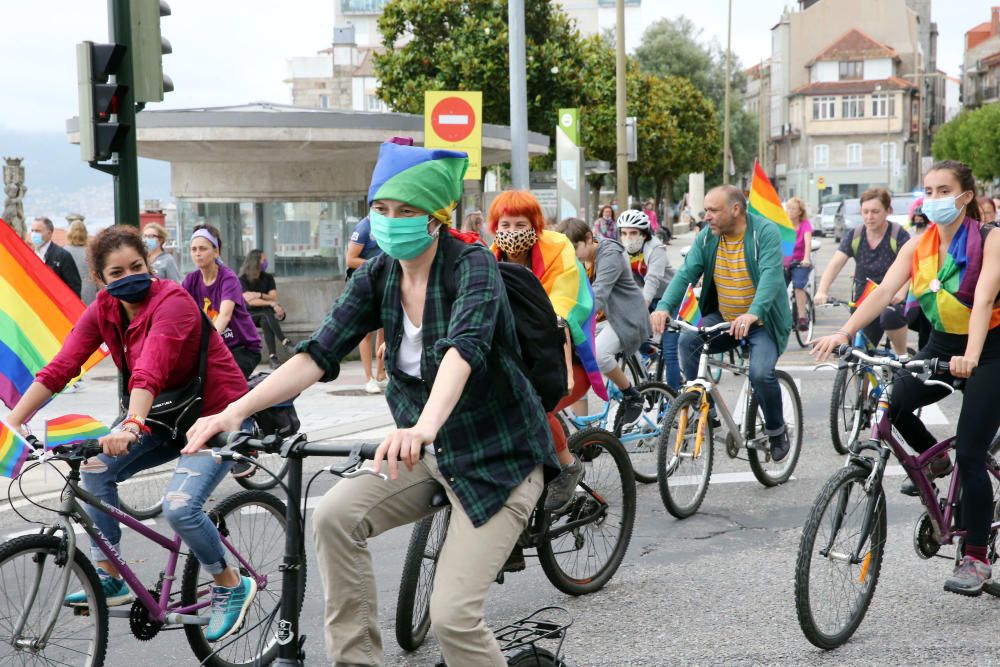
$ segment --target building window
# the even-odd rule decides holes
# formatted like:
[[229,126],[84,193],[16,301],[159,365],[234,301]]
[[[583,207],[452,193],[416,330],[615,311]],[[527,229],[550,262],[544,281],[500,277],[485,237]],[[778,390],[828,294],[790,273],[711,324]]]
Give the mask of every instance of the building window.
[[862,144],[847,144],[847,167],[858,167],[862,166]]
[[864,96],[857,95],[842,96],[842,118],[864,118]]
[[895,117],[895,95],[891,93],[872,94],[872,117]]
[[883,142],[880,147],[881,151],[881,160],[880,162],[883,167],[887,166],[890,162],[895,163],[896,157],[896,143],[891,143]]
[[319,95],[319,107],[322,109],[329,109],[329,96],[324,94],[325,95]]
[[829,146],[827,145],[819,144],[814,146],[814,167],[827,167],[829,164]]
[[841,61],[839,64],[839,80],[858,80],[863,79],[863,61]]
[[834,119],[835,115],[835,98],[831,96],[825,97],[812,97],[812,113],[813,120],[821,120]]

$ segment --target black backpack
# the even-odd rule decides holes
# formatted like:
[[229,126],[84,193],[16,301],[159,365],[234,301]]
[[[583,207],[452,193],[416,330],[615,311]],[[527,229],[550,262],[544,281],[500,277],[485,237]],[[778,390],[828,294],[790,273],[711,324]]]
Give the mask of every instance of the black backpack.
[[[521,352],[509,351],[536,391],[546,412],[551,412],[568,392],[564,346],[567,339],[548,296],[537,277],[527,267],[507,262],[499,262],[499,268],[513,316],[516,333]],[[444,253],[446,264],[444,287],[449,300],[453,302],[458,292],[454,280],[454,267],[460,255],[470,244],[450,233],[440,237],[445,246]],[[378,298],[384,293],[388,258],[380,255],[373,280]]]

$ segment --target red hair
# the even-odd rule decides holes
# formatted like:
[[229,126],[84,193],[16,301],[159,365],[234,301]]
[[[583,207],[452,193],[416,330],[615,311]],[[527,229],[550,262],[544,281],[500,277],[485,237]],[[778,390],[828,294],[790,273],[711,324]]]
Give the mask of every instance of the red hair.
[[527,218],[537,234],[541,234],[545,226],[545,218],[537,199],[527,190],[507,190],[502,192],[493,200],[488,213],[488,227],[491,233],[495,234],[501,217],[506,216]]

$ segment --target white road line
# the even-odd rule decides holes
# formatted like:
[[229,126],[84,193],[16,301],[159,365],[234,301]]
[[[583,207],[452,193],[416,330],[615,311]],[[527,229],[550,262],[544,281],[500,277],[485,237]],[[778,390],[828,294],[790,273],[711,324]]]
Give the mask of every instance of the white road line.
[[[29,529],[9,533],[0,538],[0,541],[7,541],[21,536],[39,533],[40,527]],[[86,533],[81,525],[74,523],[73,526],[74,533],[81,535]],[[149,519],[141,521],[142,525],[151,526],[156,526],[157,524],[156,519]]]
[[920,415],[921,421],[926,425],[946,425],[950,423],[950,421],[937,404],[932,404],[922,408]]
[[[752,472],[743,471],[745,472],[721,473],[713,474],[709,482],[710,486],[718,484],[731,484],[752,482],[758,483]],[[701,477],[697,476],[685,476],[676,478],[677,485],[694,485],[700,482]],[[792,476],[789,481],[798,479]]]

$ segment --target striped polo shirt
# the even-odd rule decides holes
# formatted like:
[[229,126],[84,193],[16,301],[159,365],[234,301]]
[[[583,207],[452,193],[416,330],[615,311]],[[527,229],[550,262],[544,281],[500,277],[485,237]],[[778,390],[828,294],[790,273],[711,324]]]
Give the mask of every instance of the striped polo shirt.
[[713,275],[717,291],[720,313],[726,321],[731,321],[748,312],[756,291],[747,268],[744,249],[745,230],[739,236],[731,237],[720,235],[719,243]]

